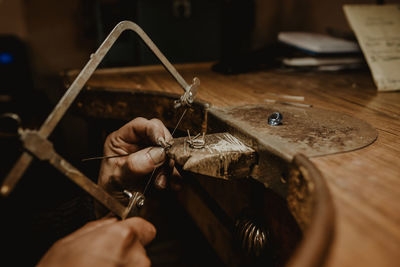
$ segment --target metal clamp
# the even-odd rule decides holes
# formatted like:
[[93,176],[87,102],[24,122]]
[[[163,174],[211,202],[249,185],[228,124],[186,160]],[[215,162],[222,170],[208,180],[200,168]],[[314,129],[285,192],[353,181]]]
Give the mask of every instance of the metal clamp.
[[129,217],[137,216],[139,211],[144,205],[145,201],[145,197],[142,193],[138,192],[135,192],[131,193],[130,191],[126,190],[124,190],[123,193],[128,197],[129,201],[129,202],[124,214],[122,215],[122,219]]

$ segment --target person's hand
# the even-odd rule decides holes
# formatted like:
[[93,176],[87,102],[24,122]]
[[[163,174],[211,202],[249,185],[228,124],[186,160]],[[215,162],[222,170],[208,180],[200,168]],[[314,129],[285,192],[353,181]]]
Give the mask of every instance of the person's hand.
[[154,226],[142,218],[134,217],[123,221],[119,221],[115,218],[104,219],[91,222],[73,233],[58,241],[50,248],[37,265],[39,267],[61,267],[65,266],[84,267],[88,266],[105,267],[111,267],[132,266],[139,267],[150,266],[150,261],[146,254],[144,247],[153,240],[156,234],[156,230]]
[[[104,145],[104,156],[130,154],[129,156],[104,159],[102,162],[98,180],[98,184],[112,195],[123,203],[127,204],[127,198],[123,194],[123,190],[136,191],[142,191],[146,182],[145,178],[148,178],[155,168],[157,168],[153,178],[156,187],[163,189],[170,185],[174,190],[180,186],[177,182],[179,175],[174,167],[174,160],[167,159],[165,151],[160,145],[164,145],[172,140],[171,134],[161,121],[157,119],[148,120],[144,118],[136,118],[108,136]],[[97,216],[101,216],[105,214],[106,210],[101,205],[96,205],[96,210]]]

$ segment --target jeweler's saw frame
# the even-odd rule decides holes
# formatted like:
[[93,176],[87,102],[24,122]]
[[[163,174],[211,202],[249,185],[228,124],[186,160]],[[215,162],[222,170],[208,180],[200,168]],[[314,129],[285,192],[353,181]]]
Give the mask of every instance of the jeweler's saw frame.
[[101,62],[107,53],[122,33],[127,30],[133,31],[139,36],[154,55],[158,58],[165,68],[173,77],[183,89],[184,93],[175,103],[174,108],[190,106],[193,102],[196,95],[200,82],[198,78],[193,78],[193,83],[189,85],[157,47],[145,32],[136,24],[130,21],[122,21],[114,28],[95,53],[91,54],[90,59],[71,85],[38,131],[32,130],[19,129],[19,134],[25,150],[14,165],[4,181],[0,189],[1,196],[8,196],[22,177],[25,172],[32,161],[34,156],[43,161],[47,161],[116,215],[123,219],[129,216],[134,215],[131,211],[136,207],[140,208],[143,204],[144,196],[138,192],[131,193],[129,203],[126,207],[100,187],[69,163],[55,151],[52,143],[47,139],[52,132]]

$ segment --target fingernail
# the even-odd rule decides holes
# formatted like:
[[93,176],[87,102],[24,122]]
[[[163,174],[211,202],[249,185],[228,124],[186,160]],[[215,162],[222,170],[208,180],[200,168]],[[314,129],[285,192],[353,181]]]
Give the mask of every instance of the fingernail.
[[164,138],[163,137],[159,137],[157,141],[157,144],[161,146],[161,147],[165,147],[166,146],[166,142]]
[[149,155],[155,165],[157,165],[161,163],[165,160],[165,152],[163,148],[159,147],[152,147],[148,152]]
[[173,137],[172,136],[168,136],[166,140],[167,143],[169,143],[173,142]]
[[164,174],[161,174],[156,178],[155,182],[156,186],[162,189],[165,189],[166,187],[166,180],[167,180],[165,175]]

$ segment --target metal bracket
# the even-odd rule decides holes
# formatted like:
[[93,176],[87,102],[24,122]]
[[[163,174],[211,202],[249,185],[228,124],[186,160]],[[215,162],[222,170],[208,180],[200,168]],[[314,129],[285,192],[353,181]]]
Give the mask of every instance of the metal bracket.
[[93,73],[122,32],[127,30],[131,30],[138,34],[138,35],[183,89],[184,93],[179,101],[175,103],[177,107],[182,106],[190,106],[194,99],[200,82],[198,78],[194,78],[193,83],[189,86],[182,77],[156,46],[144,31],[135,23],[128,21],[122,21],[114,28],[94,54],[91,54],[90,59],[84,67],[66,92],[38,131],[25,131],[19,130],[25,149],[30,152],[23,152],[8,174],[3,183],[0,190],[0,193],[3,197],[9,195],[23,175],[33,159],[33,154],[41,160],[49,161],[53,166],[66,175],[100,202],[121,218],[125,218],[130,211],[126,212],[125,207],[89,179],[56,153],[51,142],[47,140],[50,135]]
[[196,76],[193,80],[193,82],[188,88],[182,96],[177,100],[175,100],[174,104],[174,108],[178,108],[181,106],[191,106],[191,105],[194,101],[195,98],[197,94],[198,88],[200,85],[200,81]]
[[124,214],[123,213],[122,219],[124,219],[127,217],[131,217],[136,216],[138,215],[138,211],[143,207],[145,202],[145,198],[143,194],[139,192],[134,192],[132,193],[126,190],[124,190],[124,194],[129,198],[129,202]]

